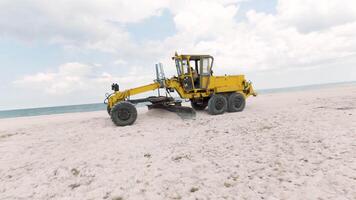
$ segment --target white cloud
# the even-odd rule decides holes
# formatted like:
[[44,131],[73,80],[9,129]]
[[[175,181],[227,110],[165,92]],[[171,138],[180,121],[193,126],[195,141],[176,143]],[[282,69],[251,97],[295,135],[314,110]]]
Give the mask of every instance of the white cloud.
[[[172,12],[176,14],[174,18],[179,33],[163,42],[161,52],[172,52],[176,49],[191,53],[208,53],[215,55],[217,67],[214,71],[222,73],[243,73],[251,71],[259,71],[317,68],[325,67],[325,63],[336,62],[346,56],[356,61],[356,37],[354,37],[356,29],[356,2],[348,0],[331,0],[327,1],[319,0],[305,0],[301,1],[293,0],[279,0],[276,14],[267,14],[251,10],[247,12],[247,21],[238,22],[235,15],[238,10],[238,5],[211,1],[204,2],[200,1],[193,1],[189,4],[183,4]],[[194,12],[201,9],[207,12]]]
[[186,34],[187,37],[202,39],[208,39],[215,36],[221,34],[228,29],[232,29],[235,24],[234,21],[234,17],[238,11],[238,7],[236,4],[232,4],[224,5],[226,4],[219,1],[208,1],[196,0],[194,1],[182,1],[176,4],[180,4],[177,9],[173,6],[172,10],[174,14],[174,21],[178,30],[182,34]]
[[[316,63],[320,60],[343,56],[349,53],[353,53],[356,12],[356,2],[351,0],[278,0],[276,15],[259,13],[252,10],[247,13],[247,21],[237,22],[236,15],[239,10],[239,0],[184,0],[180,1],[160,0],[124,0],[120,1],[110,0],[101,1],[97,0],[90,1],[80,0],[73,1],[67,0],[62,0],[51,2],[40,0],[23,1],[15,0],[3,0],[0,4],[0,34],[6,37],[13,37],[28,41],[45,41],[71,47],[87,48],[114,53],[120,57],[135,57],[143,63],[148,60],[158,60],[171,56],[175,50],[198,53],[210,53],[216,55],[219,63],[230,68],[237,65],[242,69],[250,69],[254,70],[303,65],[310,63]],[[163,9],[167,9],[172,13],[174,22],[178,32],[174,36],[164,40],[156,41],[148,41],[141,44],[131,40],[130,35],[123,25],[129,23],[135,23],[154,15],[158,15]]]
[[32,75],[25,75],[22,79],[14,81],[14,84],[17,86],[28,89],[33,89],[43,91],[49,94],[56,95],[60,95],[69,94],[77,90],[87,89],[87,85],[86,83],[90,76],[92,72],[92,68],[91,66],[79,63],[68,63],[66,64],[60,65],[57,72],[39,73]]
[[[163,61],[168,76],[175,72],[171,57],[176,50],[180,53],[203,53],[215,56],[215,73],[220,74],[256,73],[272,73],[277,70],[282,75],[286,71],[312,71],[318,79],[317,71],[326,68],[335,68],[339,65],[343,65],[343,69],[352,68],[356,62],[356,1],[348,0],[279,0],[276,9],[276,13],[268,13],[251,10],[247,12],[246,20],[236,20],[239,9],[239,0],[184,0],[180,1],[158,0],[89,1],[79,0],[75,1],[63,0],[52,2],[37,0],[28,1],[4,0],[0,2],[0,37],[10,37],[26,41],[37,41],[60,44],[65,47],[96,50],[112,53],[116,58],[108,62],[114,65],[123,65],[130,70],[113,74],[105,73],[105,65],[99,70],[94,66],[77,63],[68,63],[58,67],[54,70],[26,76],[16,82],[17,86],[42,90],[49,94],[58,94],[67,95],[79,91],[93,91],[100,94],[107,90],[112,82],[118,82],[122,89],[149,83],[154,78],[153,63]],[[124,25],[130,23],[136,23],[155,15],[159,15],[163,9],[167,9],[172,15],[177,32],[173,36],[159,40],[139,42],[134,41]],[[294,79],[293,84],[303,84],[303,77],[289,75],[283,79]],[[268,86],[277,87],[284,81],[274,78]],[[336,81],[331,77],[329,81]],[[342,61],[347,58],[347,62]]]
[[31,0],[27,1],[17,0],[2,0],[0,3],[0,36],[9,37],[22,40],[28,42],[48,42],[63,45],[71,48],[75,47],[97,49],[103,51],[110,52],[123,53],[132,49],[136,46],[130,40],[130,36],[128,32],[122,28],[125,23],[130,23],[137,22],[148,17],[159,14],[160,10],[168,3],[164,0],[122,0],[118,1],[114,0],[92,0],[94,1],[78,0],[74,1],[70,0],[47,1],[39,0]]
[[25,76],[18,80],[14,81],[14,85],[17,87],[27,89],[41,91],[49,95],[69,95],[81,91],[87,91],[91,94],[96,92],[101,97],[104,93],[109,91],[111,83],[117,82],[125,88],[138,86],[144,84],[149,84],[153,80],[153,76],[139,75],[136,73],[129,73],[128,75],[118,76],[113,76],[106,72],[100,72],[93,66],[80,63],[75,62],[71,63],[67,63],[59,66],[56,72],[39,73]]
[[327,0],[329,1],[321,0],[279,0],[277,8],[279,17],[285,23],[289,25],[294,25],[299,30],[303,32],[318,31],[322,29],[327,29],[333,26],[341,25],[346,23],[356,21],[356,2],[352,0],[345,0],[341,1],[337,0]]
[[117,59],[119,60],[115,60],[113,63],[113,64],[118,65],[125,65],[128,63],[126,61],[122,59]]

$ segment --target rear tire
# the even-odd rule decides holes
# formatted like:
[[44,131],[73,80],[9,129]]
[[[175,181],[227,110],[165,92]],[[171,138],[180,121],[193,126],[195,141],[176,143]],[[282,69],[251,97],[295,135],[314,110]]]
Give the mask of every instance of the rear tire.
[[115,125],[116,124],[118,126],[124,126],[131,125],[136,121],[137,117],[137,110],[133,104],[129,102],[123,101],[122,101],[113,106],[113,107],[111,110],[111,118]]
[[228,96],[228,112],[240,112],[244,110],[246,102],[245,101],[245,97],[240,93],[233,93]]
[[225,96],[220,94],[215,94],[209,99],[208,106],[208,113],[212,115],[216,115],[223,114],[227,109],[227,100]]
[[191,107],[195,110],[202,111],[200,110],[205,110],[208,105],[208,101],[204,100],[200,101],[197,101],[191,100]]

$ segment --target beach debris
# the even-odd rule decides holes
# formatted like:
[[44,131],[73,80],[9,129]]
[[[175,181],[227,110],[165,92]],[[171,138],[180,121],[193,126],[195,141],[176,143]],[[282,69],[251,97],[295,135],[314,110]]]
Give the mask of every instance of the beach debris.
[[80,172],[80,171],[75,168],[73,168],[72,170],[71,168],[71,172],[74,176],[78,176]]
[[232,186],[232,184],[227,182],[224,182],[224,186],[227,188],[233,187]]
[[318,106],[320,107],[315,107],[315,109],[334,109],[343,111],[344,110],[351,110],[356,109],[355,107],[348,106],[342,107],[338,107],[334,108],[332,107]]
[[170,197],[172,199],[178,200],[182,199],[181,195],[177,194],[179,193],[174,192]]
[[69,185],[69,186],[72,190],[76,188],[82,186],[80,184],[76,183],[72,184]]
[[172,160],[178,162],[183,159],[186,159],[191,160],[191,159],[190,155],[186,154],[182,154],[172,157]]
[[353,107],[339,107],[335,109],[339,110],[351,110],[356,108]]
[[108,199],[110,197],[111,193],[112,192],[106,192],[104,196],[103,195],[103,199]]
[[113,197],[112,200],[123,200],[123,197],[119,196],[115,197]]
[[199,190],[200,189],[196,187],[192,187],[190,190],[191,193],[193,193]]
[[7,138],[18,135],[24,135],[26,134],[22,132],[18,132],[6,134],[2,134],[2,131],[0,134],[0,139],[5,138]]
[[260,131],[269,130],[275,128],[272,126],[267,126],[269,125],[265,126],[264,126],[260,128]]

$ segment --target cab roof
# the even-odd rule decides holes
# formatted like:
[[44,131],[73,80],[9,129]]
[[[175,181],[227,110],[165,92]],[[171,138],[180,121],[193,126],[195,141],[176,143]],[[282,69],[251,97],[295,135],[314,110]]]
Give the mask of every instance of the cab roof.
[[199,60],[203,57],[204,58],[212,58],[213,60],[213,56],[209,55],[192,55],[184,54],[180,55],[176,54],[173,58],[172,56],[172,59],[180,58],[184,59],[185,58],[190,57],[190,60]]

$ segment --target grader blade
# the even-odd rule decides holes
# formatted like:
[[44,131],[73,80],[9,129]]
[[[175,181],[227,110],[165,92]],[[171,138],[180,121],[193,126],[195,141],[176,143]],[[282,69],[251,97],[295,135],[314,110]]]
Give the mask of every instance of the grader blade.
[[186,107],[181,105],[181,101],[179,100],[175,100],[175,99],[171,97],[167,97],[161,96],[159,97],[151,97],[147,98],[149,99],[149,102],[153,103],[150,105],[148,105],[148,109],[164,109],[168,111],[177,113],[179,116],[184,117],[194,117],[196,113],[195,112],[191,107]]
[[178,105],[172,104],[174,105],[161,103],[155,103],[157,104],[148,105],[148,109],[164,109],[169,111],[172,112],[186,114],[194,115],[196,114],[193,108]]
[[195,110],[190,107],[182,106],[182,101],[174,99],[173,97],[159,96],[153,96],[149,97],[140,99],[128,100],[128,102],[135,104],[147,102],[150,102],[151,104],[147,106],[149,110],[152,109],[163,109],[168,111],[177,113],[180,116],[184,118],[187,117],[194,117],[196,113],[195,114]]

